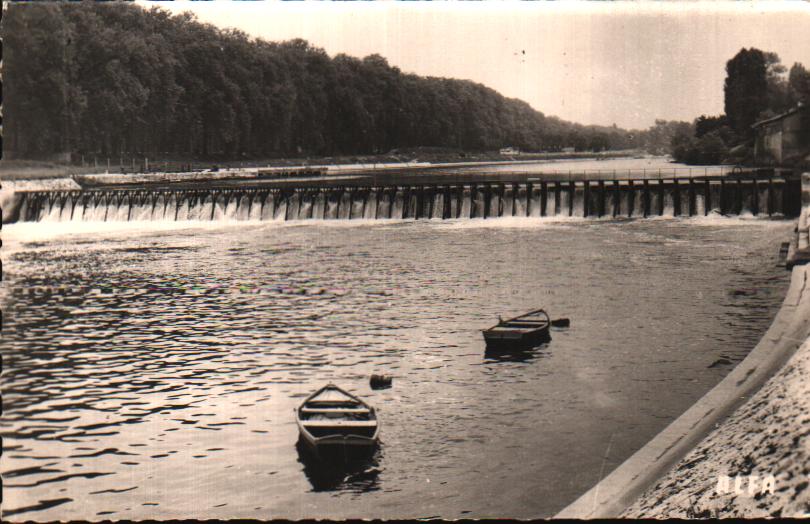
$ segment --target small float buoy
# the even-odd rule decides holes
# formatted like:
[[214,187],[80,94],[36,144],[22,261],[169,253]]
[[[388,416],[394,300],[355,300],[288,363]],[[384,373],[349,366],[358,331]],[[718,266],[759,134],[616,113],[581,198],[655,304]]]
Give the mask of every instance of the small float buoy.
[[370,378],[370,385],[372,389],[381,389],[391,387],[392,383],[392,377],[388,375],[376,374],[372,374]]

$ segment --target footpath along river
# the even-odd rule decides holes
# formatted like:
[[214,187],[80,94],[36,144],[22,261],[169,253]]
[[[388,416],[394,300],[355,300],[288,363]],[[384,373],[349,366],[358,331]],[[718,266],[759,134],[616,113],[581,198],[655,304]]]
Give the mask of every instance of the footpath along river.
[[[756,344],[780,306],[790,275],[775,264],[780,242],[788,238],[793,221],[743,218],[627,220],[533,219],[228,223],[33,223],[4,226],[2,255],[5,273],[0,299],[5,323],[2,350],[4,516],[11,520],[222,518],[286,518],[549,517],[576,498],[650,439],[715,384]],[[310,392],[330,380],[361,396],[379,408],[382,444],[373,461],[356,471],[334,477],[303,463],[295,447],[297,432],[292,409]],[[571,328],[553,332],[551,344],[534,352],[501,359],[486,355],[480,331],[502,316],[537,307],[572,319]],[[395,375],[392,389],[370,391],[367,378],[376,371]]]

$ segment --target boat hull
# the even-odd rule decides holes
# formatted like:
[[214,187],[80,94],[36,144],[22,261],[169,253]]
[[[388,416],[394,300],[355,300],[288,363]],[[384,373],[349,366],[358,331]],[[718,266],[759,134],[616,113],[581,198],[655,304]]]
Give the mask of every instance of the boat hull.
[[330,384],[310,396],[296,411],[297,424],[299,431],[299,442],[317,455],[336,453],[345,454],[350,450],[356,450],[361,453],[367,450],[373,450],[377,444],[380,426],[373,408],[358,398]]
[[551,321],[547,313],[543,309],[539,309],[507,320],[499,320],[498,324],[482,331],[488,351],[520,349],[529,348],[550,341],[550,331]]
[[313,438],[306,430],[301,430],[299,434],[298,445],[299,452],[319,463],[344,463],[348,461],[366,459],[374,454],[378,447],[378,442],[377,438],[361,437],[331,437]]
[[493,334],[484,332],[484,337],[486,344],[487,350],[504,350],[526,348],[533,347],[549,341],[551,339],[548,328],[527,333],[509,333]]
[[322,437],[313,437],[305,428],[299,428],[299,432],[301,441],[311,448],[324,450],[333,449],[337,449],[342,447],[363,448],[372,448],[377,445],[377,440],[376,435],[373,437],[367,437],[356,435],[333,435]]

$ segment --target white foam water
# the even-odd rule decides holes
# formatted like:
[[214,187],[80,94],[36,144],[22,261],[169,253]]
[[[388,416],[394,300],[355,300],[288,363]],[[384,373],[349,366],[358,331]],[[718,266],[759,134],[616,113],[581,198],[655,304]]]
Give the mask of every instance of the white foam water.
[[[250,211],[249,210],[248,220],[255,221],[261,220],[262,216],[263,199],[261,193],[256,193],[251,200]],[[207,216],[211,216],[210,212]]]
[[281,199],[277,204],[274,209],[274,220],[284,220],[287,215],[287,199]]
[[338,219],[339,217],[338,213],[339,209],[340,200],[335,193],[330,193],[326,199],[326,206],[325,219]]
[[190,197],[189,202],[189,212],[187,216],[187,220],[195,221],[202,220],[210,220],[211,216],[209,212],[208,216],[204,214],[204,200],[201,200],[197,195]]
[[461,210],[460,208],[459,218],[470,218],[473,208],[472,196],[471,191],[469,187],[464,187],[462,191]]
[[618,209],[616,209],[615,216],[630,217],[631,200],[633,193],[628,189],[621,190],[620,188],[619,193],[618,203],[619,201]]
[[706,215],[705,198],[702,192],[697,192],[695,195],[695,216],[701,217]]
[[430,219],[442,219],[444,215],[445,198],[443,192],[439,191],[433,195],[433,199]]
[[555,216],[570,216],[570,192],[565,190],[561,189],[558,194],[559,199],[558,204],[555,209]]
[[343,192],[340,197],[340,201],[338,211],[338,218],[343,219],[349,219],[352,209],[352,195],[348,192]]
[[675,213],[674,196],[672,190],[668,189],[665,189],[664,194],[664,199],[663,210],[661,215],[665,217],[674,217]]
[[350,214],[348,218],[353,219],[360,219],[364,217],[365,199],[363,193],[359,192],[354,194],[351,203]]
[[[574,190],[573,197],[573,211],[570,216],[579,217],[583,217],[585,214],[585,191],[583,186],[576,185]],[[560,194],[568,194],[570,199],[570,193],[565,191]],[[565,207],[562,208],[565,210]]]
[[312,198],[311,194],[305,192],[301,194],[299,209],[297,217],[299,220],[312,219]]
[[326,195],[322,192],[318,192],[314,198],[312,216],[316,219],[321,219],[325,218],[326,202]]
[[530,197],[527,193],[527,188],[524,186],[520,186],[517,191],[516,196],[514,200],[514,210],[513,215],[517,217],[523,217],[527,216],[527,208],[529,208],[531,203],[528,199]]
[[285,220],[290,220],[294,219],[298,216],[298,212],[300,203],[300,196],[297,192],[292,194],[287,198],[285,199],[286,203],[285,214],[284,216]]
[[275,220],[276,203],[277,195],[274,193],[270,193],[265,197],[264,201],[261,214],[261,219],[264,221]]
[[500,217],[502,212],[501,205],[501,199],[498,195],[493,192],[490,193],[489,207],[487,211],[486,218],[493,218]]
[[503,192],[503,196],[501,199],[501,207],[500,211],[499,216],[505,217],[509,217],[513,216],[515,198],[514,193],[514,189],[511,187],[506,187]]
[[[140,203],[136,203],[132,209],[130,213],[130,220],[145,221],[150,221],[152,217],[152,205],[151,199],[144,197]],[[75,211],[74,216],[75,218]]]
[[459,201],[459,194],[464,195],[457,190],[450,193],[449,206],[449,218],[454,219],[459,217],[459,208],[460,210]]
[[376,191],[370,191],[367,196],[364,209],[363,218],[369,220],[377,218],[377,200],[378,196]]
[[79,200],[75,203],[71,219],[71,221],[82,221],[84,217],[85,207],[83,200]]
[[[251,198],[247,195],[242,195],[239,199],[237,211],[236,218],[241,221],[248,220],[250,214]],[[298,199],[293,198],[292,201],[298,203]]]
[[[549,184],[546,191],[545,196],[545,216],[554,216],[558,215],[557,202],[557,194],[555,186]],[[540,216],[542,209],[541,209],[536,216]],[[543,197],[541,192],[538,199]],[[533,217],[534,215],[534,209],[533,211]]]
[[418,195],[415,193],[411,193],[408,199],[407,214],[404,218],[416,218],[418,207]]
[[401,191],[397,191],[394,197],[394,202],[392,211],[391,218],[398,219],[403,218],[404,208],[404,197]]

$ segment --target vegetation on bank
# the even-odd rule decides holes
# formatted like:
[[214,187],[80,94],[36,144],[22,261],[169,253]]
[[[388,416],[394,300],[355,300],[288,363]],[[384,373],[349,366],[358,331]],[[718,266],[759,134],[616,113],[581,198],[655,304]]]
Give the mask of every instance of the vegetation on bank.
[[4,46],[4,148],[7,158],[52,159],[69,152],[74,158],[109,157],[115,163],[120,157],[181,158],[216,161],[317,156],[384,154],[396,148],[433,147],[450,148],[467,152],[490,151],[509,146],[526,151],[596,151],[639,148],[666,153],[668,137],[654,131],[627,131],[616,127],[584,126],[545,115],[519,100],[506,98],[488,87],[470,81],[405,74],[377,54],[360,59],[340,54],[334,57],[302,40],[269,42],[197,22],[190,13],[173,16],[156,6],[148,10],[135,5],[116,2],[8,3],[1,23]]
[[675,160],[690,164],[753,163],[754,123],[775,116],[788,110],[800,103],[810,103],[810,73],[801,63],[795,63],[788,71],[775,53],[765,52],[752,47],[738,52],[726,65],[727,75],[724,86],[724,114],[717,116],[701,116],[690,125],[680,127],[671,140],[672,154]]

